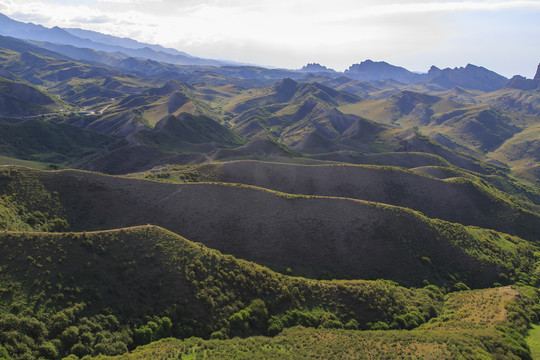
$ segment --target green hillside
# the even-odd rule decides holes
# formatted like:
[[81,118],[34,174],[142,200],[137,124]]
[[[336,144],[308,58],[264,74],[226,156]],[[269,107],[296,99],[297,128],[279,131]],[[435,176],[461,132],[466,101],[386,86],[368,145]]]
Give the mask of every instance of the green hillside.
[[0,35],[0,360],[263,359],[428,359],[533,360],[539,355],[540,283],[540,65],[534,80],[517,75],[510,79],[478,66],[440,69],[434,66],[425,75],[383,62],[364,61],[341,73],[313,62],[298,70],[274,69],[196,58],[173,49],[79,29],[46,28],[32,23],[22,23],[0,14],[0,32],[41,40],[32,42]]
[[137,139],[143,143],[162,150],[169,151],[188,151],[199,150],[199,152],[204,150],[202,146],[197,147],[192,145],[199,144],[207,144],[209,150],[218,146],[228,146],[241,145],[247,141],[222,125],[207,117],[203,116],[194,116],[187,113],[182,113],[178,116],[169,116],[159,121],[154,129],[141,131],[136,134]]
[[[464,172],[458,172],[439,180],[397,167],[346,165],[306,165],[284,164],[255,161],[237,161],[231,162],[199,165],[192,170],[198,181],[217,181],[247,184],[293,194],[332,196],[352,198],[372,201],[405,207],[423,212],[426,216],[463,224],[480,226],[514,234],[535,241],[537,234],[528,230],[540,226],[540,218],[538,214],[540,199],[532,189],[513,187],[511,182],[490,184],[486,180]],[[167,179],[174,176],[174,171],[166,178],[167,170],[162,170],[160,177]],[[512,196],[500,190],[496,186],[507,191],[511,191],[517,196]],[[522,201],[528,195],[533,201]],[[522,224],[530,222],[531,227],[527,228]],[[190,182],[195,178],[191,175]],[[517,204],[523,204],[523,209]],[[190,169],[183,172],[190,173]]]
[[0,117],[20,117],[45,114],[57,112],[65,107],[58,100],[38,89],[26,83],[18,81],[13,81],[0,76]]
[[504,112],[492,107],[484,105],[464,105],[445,98],[408,91],[404,91],[387,99],[366,101],[355,104],[345,105],[339,108],[344,112],[354,114],[385,123],[398,124],[403,127],[418,127],[423,133],[428,134],[433,132],[446,135],[453,141],[476,150],[487,151],[495,149],[516,133],[520,132],[522,123],[526,117],[522,115]]
[[[0,342],[14,359],[36,358],[39,353],[48,360],[71,353],[81,356],[85,354],[120,354],[134,347],[166,336],[187,337],[225,337],[274,334],[284,327],[299,325],[332,328],[365,328],[378,321],[383,321],[397,328],[417,325],[435,315],[441,307],[442,296],[437,288],[409,290],[384,281],[320,281],[289,277],[275,273],[263,267],[222,254],[157,227],[145,226],[102,232],[66,233],[29,233],[4,232],[0,234],[0,274],[2,281],[0,291]],[[397,321],[403,316],[423,319],[409,325]]]
[[[252,337],[247,339],[215,340],[203,340],[195,338],[183,340],[165,339],[137,349],[131,353],[115,357],[97,357],[101,359],[131,360],[140,359],[167,359],[171,356],[183,359],[222,359],[226,358],[247,359],[311,359],[315,358],[372,359],[519,359],[531,358],[523,336],[523,326],[539,315],[534,312],[532,305],[538,296],[534,291],[506,287],[472,292],[452,293],[444,305],[448,312],[411,331],[359,331],[328,329],[317,329],[298,327],[285,330],[274,338],[260,337]],[[471,308],[471,305],[482,306],[482,311],[473,318],[466,315]]]
[[102,134],[93,131],[85,130],[75,126],[62,123],[49,123],[39,119],[29,119],[22,121],[14,122],[0,121],[0,153],[21,159],[53,163],[66,164],[78,161],[101,150],[118,139],[114,137]]
[[126,135],[138,128],[154,128],[156,124],[170,115],[177,116],[183,113],[219,120],[221,111],[218,105],[221,99],[230,95],[213,91],[213,96],[206,96],[204,88],[200,90],[190,85],[171,80],[159,87],[154,87],[135,94],[132,94],[114,102],[107,109],[107,113],[100,119],[88,126],[94,129],[111,134],[122,134]]
[[[21,169],[7,169],[0,185],[1,193],[8,195],[25,184],[38,184],[58,198],[71,229],[78,231],[102,230],[144,224],[155,224],[234,256],[264,264],[280,270],[291,268],[292,273],[310,277],[391,279],[408,285],[420,285],[427,282],[450,286],[460,281],[475,287],[515,281],[534,282],[535,261],[533,257],[534,247],[519,238],[496,232],[428,218],[417,212],[400,207],[344,198],[292,195],[244,185],[233,185],[209,183],[175,184],[107,176],[79,171],[42,172]],[[37,210],[24,202],[24,193],[21,202],[30,211]]]

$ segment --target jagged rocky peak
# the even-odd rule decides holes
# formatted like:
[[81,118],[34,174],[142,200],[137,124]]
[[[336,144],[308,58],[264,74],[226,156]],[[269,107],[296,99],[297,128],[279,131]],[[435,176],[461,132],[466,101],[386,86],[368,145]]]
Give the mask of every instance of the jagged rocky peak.
[[537,70],[537,71],[534,77],[535,80],[540,80],[540,65],[539,63]]
[[353,71],[351,72],[358,71],[364,71],[373,69],[377,69],[383,67],[391,65],[383,61],[377,62],[375,62],[369,59],[368,59],[358,64],[354,64],[349,67],[348,71]]
[[506,87],[511,88],[522,90],[532,90],[536,89],[539,85],[539,79],[537,79],[531,80],[519,75],[515,75],[506,85]]
[[437,68],[439,67],[432,65],[434,66],[431,66],[428,72],[428,78],[431,79],[432,79],[441,74],[442,70],[443,69]]
[[336,71],[325,66],[323,66],[318,63],[308,63],[308,64],[302,67],[300,71],[305,72],[334,72]]

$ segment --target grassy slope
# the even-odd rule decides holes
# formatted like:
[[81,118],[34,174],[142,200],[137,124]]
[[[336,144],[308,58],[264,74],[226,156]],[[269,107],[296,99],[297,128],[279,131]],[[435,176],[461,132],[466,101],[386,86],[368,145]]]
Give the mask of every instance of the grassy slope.
[[244,144],[247,141],[227,128],[219,124],[210,118],[203,116],[195,116],[185,113],[183,113],[178,116],[169,116],[159,122],[153,130],[149,131],[141,131],[136,134],[137,139],[143,143],[165,151],[174,151],[178,152],[185,151],[194,150],[192,144],[210,144],[214,147],[220,146],[231,146]]
[[[538,147],[537,141],[538,125],[538,95],[533,92],[529,92],[506,88],[498,91],[486,94],[470,94],[473,103],[481,103],[494,105],[497,109],[484,105],[460,105],[456,103],[452,106],[441,106],[441,104],[452,104],[446,99],[452,98],[451,94],[441,93],[442,98],[432,104],[418,99],[403,107],[404,94],[384,100],[373,100],[345,105],[339,108],[344,112],[358,115],[386,123],[396,122],[403,126],[419,126],[422,132],[427,133],[434,131],[447,135],[457,143],[479,150],[487,152],[489,157],[507,163],[514,168],[514,175],[527,180],[527,174],[523,175],[517,166],[529,168],[539,161],[534,149]],[[417,97],[426,96],[417,94]]]
[[185,113],[196,116],[204,116],[219,120],[223,115],[220,104],[229,95],[214,91],[212,96],[205,94],[204,89],[199,90],[186,84],[171,80],[161,87],[151,88],[139,93],[130,95],[112,104],[103,118],[99,119],[90,125],[91,128],[99,129],[107,133],[117,133],[119,128],[131,123],[135,126],[144,126],[148,128],[154,128],[158,122],[170,115],[176,116]]
[[527,337],[527,343],[531,351],[531,356],[533,360],[537,360],[540,359],[540,325],[536,325],[535,324],[529,332],[529,333]]
[[[402,130],[395,130],[391,131],[382,138],[382,142],[393,146],[393,151],[410,153],[408,152],[422,153],[431,155],[435,155],[442,158],[453,165],[469,171],[473,171],[483,174],[491,174],[499,172],[508,172],[508,169],[502,166],[489,163],[462,151],[459,147],[455,149],[450,148],[437,142],[413,128],[409,128]],[[396,163],[397,166],[404,166],[400,163]]]
[[[4,292],[3,308],[14,306],[6,300],[8,294],[22,296],[35,311],[65,308],[69,303],[86,302],[90,313],[110,308],[124,320],[135,320],[149,314],[160,314],[176,304],[183,305],[179,311],[186,321],[197,320],[202,323],[195,326],[196,333],[208,336],[208,327],[217,331],[224,325],[223,320],[258,298],[265,300],[272,315],[290,307],[302,306],[332,310],[347,319],[352,313],[361,326],[374,321],[392,321],[393,315],[418,310],[427,313],[430,306],[439,307],[438,301],[426,290],[411,290],[383,281],[321,281],[285,276],[253,263],[237,259],[188,240],[164,229],[152,226],[136,227],[98,232],[66,233],[6,232],[0,233],[0,244],[4,250],[1,255],[2,275],[22,285],[19,289]],[[377,304],[383,297],[389,306],[381,307]]]
[[490,104],[498,108],[508,111],[521,112],[519,113],[538,115],[540,112],[540,95],[534,91],[525,91],[509,88],[503,88],[503,89],[490,93],[484,94],[478,98],[479,101]]
[[171,184],[107,176],[77,171],[41,172],[21,169],[13,171],[4,178],[1,187],[5,192],[12,183],[38,182],[51,192],[56,192],[73,230],[95,230],[115,228],[149,223],[162,226],[208,246],[235,256],[280,268],[291,267],[295,274],[360,278],[386,278],[410,284],[421,284],[423,280],[443,284],[462,280],[473,286],[481,286],[504,280],[505,275],[515,280],[519,271],[530,275],[534,266],[532,255],[534,248],[523,240],[508,235],[427,218],[419,213],[402,208],[350,199],[292,195],[246,186],[218,184]]
[[34,160],[46,162],[62,163],[66,163],[75,161],[95,153],[114,141],[117,140],[113,137],[65,124],[53,124],[35,119],[14,123],[0,122],[0,151],[4,154],[27,160]]
[[489,154],[493,158],[507,163],[513,168],[521,166],[526,167],[531,167],[540,163],[540,122],[529,126],[528,128],[509,139],[500,147],[495,151]]
[[[255,161],[238,161],[224,163],[199,165],[195,169],[193,174],[198,175],[199,181],[219,181],[252,185],[294,194],[333,196],[355,198],[406,207],[423,212],[426,216],[464,224],[478,226],[515,234],[534,240],[539,236],[522,225],[529,220],[533,229],[540,227],[540,217],[518,206],[509,200],[510,196],[489,185],[487,182],[469,175],[470,180],[464,179],[459,172],[445,181],[438,180],[396,167],[340,165],[320,165],[312,166],[270,163]],[[531,194],[524,192],[535,200],[539,200]],[[530,208],[534,208],[534,204],[528,203]],[[518,203],[523,201],[515,199]]]
[[499,191],[507,194],[504,197],[527,209],[531,209],[532,211],[539,212],[538,205],[531,206],[531,204],[540,204],[540,188],[526,184],[517,180],[513,176],[490,175],[484,175],[465,171],[456,167],[432,166],[420,166],[409,170],[419,173],[431,176],[442,180],[454,178],[464,178],[469,179],[477,183],[486,185]]
[[[441,307],[442,296],[437,289],[407,289],[385,281],[318,281],[281,275],[259,265],[236,259],[187,240],[166,230],[151,225],[100,232],[67,233],[0,232],[0,346],[4,346],[15,359],[37,358],[39,354],[50,360],[73,353],[81,357],[85,354],[121,354],[137,343],[144,344],[150,341],[140,340],[134,330],[149,320],[155,321],[165,315],[171,321],[168,330],[161,336],[154,330],[154,339],[165,336],[189,337],[193,335],[208,338],[214,331],[226,336],[239,335],[238,325],[242,327],[242,335],[266,334],[269,317],[282,315],[293,308],[317,316],[334,318],[333,327],[353,321],[362,328],[376,321],[393,322],[395,318],[412,312],[426,319],[434,316]],[[234,322],[232,315],[243,311],[256,298],[265,308],[256,324]]]
[[196,338],[182,341],[174,339],[165,339],[137,349],[132,353],[114,357],[98,357],[98,359],[132,360],[149,359],[166,359],[172,357],[182,359],[224,359],[228,358],[241,359],[340,359],[472,359],[490,359],[489,354],[478,340],[470,338],[469,334],[448,333],[444,334],[434,334],[430,332],[386,331],[365,332],[341,330],[309,329],[299,327],[286,330],[274,338],[253,337],[244,339],[202,341]]
[[14,117],[45,114],[59,111],[63,107],[58,101],[48,94],[30,85],[23,82],[8,80],[0,76],[0,116],[10,117]]
[[[367,359],[393,359],[397,358],[424,359],[510,359],[527,358],[528,352],[519,328],[532,320],[526,316],[515,317],[516,311],[530,312],[536,295],[529,298],[524,291],[507,287],[469,292],[453,293],[446,302],[447,313],[412,331],[357,331],[299,328],[288,329],[274,338],[253,337],[246,339],[236,339],[221,341],[203,341],[199,339],[188,339],[183,341],[167,339],[137,349],[132,353],[113,358],[118,360],[153,359],[164,359],[171,355],[184,359],[217,359],[233,357],[240,359],[282,359],[294,357],[299,359],[322,358]],[[482,310],[472,316],[466,316],[478,307]],[[106,356],[99,359],[111,359]]]
[[0,165],[11,165],[32,168],[42,170],[47,170],[60,167],[60,166],[56,164],[25,160],[4,156],[0,156]]

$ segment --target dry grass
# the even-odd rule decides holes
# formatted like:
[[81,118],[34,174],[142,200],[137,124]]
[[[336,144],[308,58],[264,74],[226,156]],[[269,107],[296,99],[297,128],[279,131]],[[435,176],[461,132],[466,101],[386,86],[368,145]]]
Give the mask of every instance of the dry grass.
[[456,320],[469,323],[486,326],[494,326],[502,323],[507,320],[507,314],[506,307],[515,297],[519,295],[519,292],[511,287],[505,287],[481,290],[453,294],[447,302],[447,308],[454,311],[454,316]]

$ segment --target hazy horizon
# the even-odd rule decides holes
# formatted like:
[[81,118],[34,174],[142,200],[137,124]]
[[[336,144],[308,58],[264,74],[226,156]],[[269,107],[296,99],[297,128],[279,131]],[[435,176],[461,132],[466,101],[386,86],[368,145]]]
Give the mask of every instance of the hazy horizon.
[[442,68],[464,66],[469,63],[485,67],[508,77],[515,75],[533,77],[540,60],[540,1],[487,0],[483,1],[450,1],[336,0],[329,7],[328,2],[299,0],[263,0],[255,3],[239,0],[208,0],[203,3],[191,0],[84,0],[80,1],[54,0],[30,0],[23,3],[12,0],[0,0],[0,11],[18,21],[31,22],[49,27],[57,26],[86,29],[174,48],[199,57],[228,60],[265,66],[296,69],[313,62],[341,71],[364,60],[383,61],[418,72],[427,72],[432,65]]

